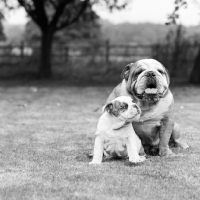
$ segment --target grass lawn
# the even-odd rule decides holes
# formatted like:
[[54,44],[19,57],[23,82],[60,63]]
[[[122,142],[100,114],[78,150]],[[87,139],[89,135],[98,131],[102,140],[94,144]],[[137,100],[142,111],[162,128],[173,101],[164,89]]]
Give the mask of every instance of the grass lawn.
[[176,121],[180,124],[182,132],[182,138],[187,141],[191,148],[187,151],[183,151],[179,149],[172,149],[176,153],[175,157],[162,158],[158,157],[150,157],[144,164],[137,166],[126,166],[124,160],[116,160],[108,161],[99,166],[91,166],[88,164],[90,160],[86,155],[92,151],[94,143],[94,134],[97,122],[101,113],[100,107],[105,103],[107,97],[111,91],[112,87],[76,87],[56,86],[52,87],[36,84],[37,90],[29,85],[19,86],[0,86],[0,93],[0,199],[54,199],[103,199],[101,200],[131,199],[164,200],[162,199],[179,200],[200,199],[200,88],[191,86],[185,87],[173,87],[172,91],[175,97],[175,115]]

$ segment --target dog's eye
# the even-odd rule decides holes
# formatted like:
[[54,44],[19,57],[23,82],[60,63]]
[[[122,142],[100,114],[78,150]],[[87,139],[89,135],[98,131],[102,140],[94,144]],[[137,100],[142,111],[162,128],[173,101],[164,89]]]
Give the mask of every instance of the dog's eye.
[[121,109],[127,109],[128,108],[128,104],[123,104],[121,107]]
[[162,70],[158,70],[158,71],[160,74],[164,74],[164,73]]
[[142,73],[142,70],[135,72],[135,76],[139,76],[140,73]]

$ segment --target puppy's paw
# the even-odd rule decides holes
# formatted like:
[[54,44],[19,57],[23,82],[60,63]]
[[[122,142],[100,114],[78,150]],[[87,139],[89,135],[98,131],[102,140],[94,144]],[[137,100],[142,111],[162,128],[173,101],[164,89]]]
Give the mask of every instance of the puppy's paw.
[[175,154],[168,148],[163,148],[163,147],[159,149],[159,155],[163,157],[164,156],[175,156]]
[[146,160],[146,157],[144,156],[133,156],[135,157],[131,157],[129,158],[129,162],[133,163],[137,163],[142,162]]
[[144,156],[140,156],[140,161],[138,162],[144,162],[146,159],[146,157]]
[[93,161],[95,160],[92,161],[88,164],[93,165],[97,165],[103,163],[100,161]]

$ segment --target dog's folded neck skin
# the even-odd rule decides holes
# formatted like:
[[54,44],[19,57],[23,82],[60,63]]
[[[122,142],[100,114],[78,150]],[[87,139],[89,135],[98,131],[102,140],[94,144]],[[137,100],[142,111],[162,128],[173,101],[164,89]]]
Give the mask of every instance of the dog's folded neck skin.
[[162,95],[155,100],[150,101],[137,98],[136,97],[134,94],[133,97],[137,103],[137,104],[141,109],[142,110],[147,110],[152,108],[158,105],[160,100],[165,97],[166,97],[169,91],[170,90],[165,90]]
[[138,101],[137,103],[139,107],[140,105],[141,109],[142,110],[146,110],[156,106],[158,103],[158,101],[153,102],[143,101]]

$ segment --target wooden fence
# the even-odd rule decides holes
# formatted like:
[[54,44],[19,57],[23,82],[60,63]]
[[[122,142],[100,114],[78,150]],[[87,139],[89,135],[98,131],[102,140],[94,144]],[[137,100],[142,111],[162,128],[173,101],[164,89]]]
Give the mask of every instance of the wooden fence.
[[[64,45],[54,45],[53,49],[52,54],[53,59],[57,60],[57,61],[65,63],[71,59],[77,58],[92,58],[98,61],[104,61],[107,63],[114,61],[138,60],[139,59],[153,56],[153,46],[149,45],[112,45],[107,42],[102,45],[97,44],[89,45],[68,45],[70,46]],[[17,62],[22,62],[29,59],[39,59],[40,50],[39,46],[29,45],[30,46],[22,44],[13,46],[10,45],[0,46],[0,64],[4,63],[7,64],[11,64]]]
[[[92,61],[94,63],[103,63],[107,64],[118,63],[122,62],[125,63],[134,62],[140,59],[145,58],[154,58],[158,60],[162,63],[168,68],[170,72],[174,73],[181,67],[182,71],[187,70],[188,74],[193,65],[193,63],[199,47],[194,45],[187,45],[183,44],[177,48],[173,46],[167,45],[115,45],[108,42],[101,44],[84,44],[62,45],[54,44],[52,52],[52,61],[55,66],[67,66],[67,63],[72,61],[75,67],[74,63],[78,62],[80,63],[86,60]],[[6,66],[10,66],[14,65],[18,66],[25,63],[28,67],[30,63],[33,65],[37,65],[39,61],[40,50],[39,46],[35,45],[24,45],[23,43],[20,45],[12,46],[10,45],[0,46],[0,68],[2,65]]]

